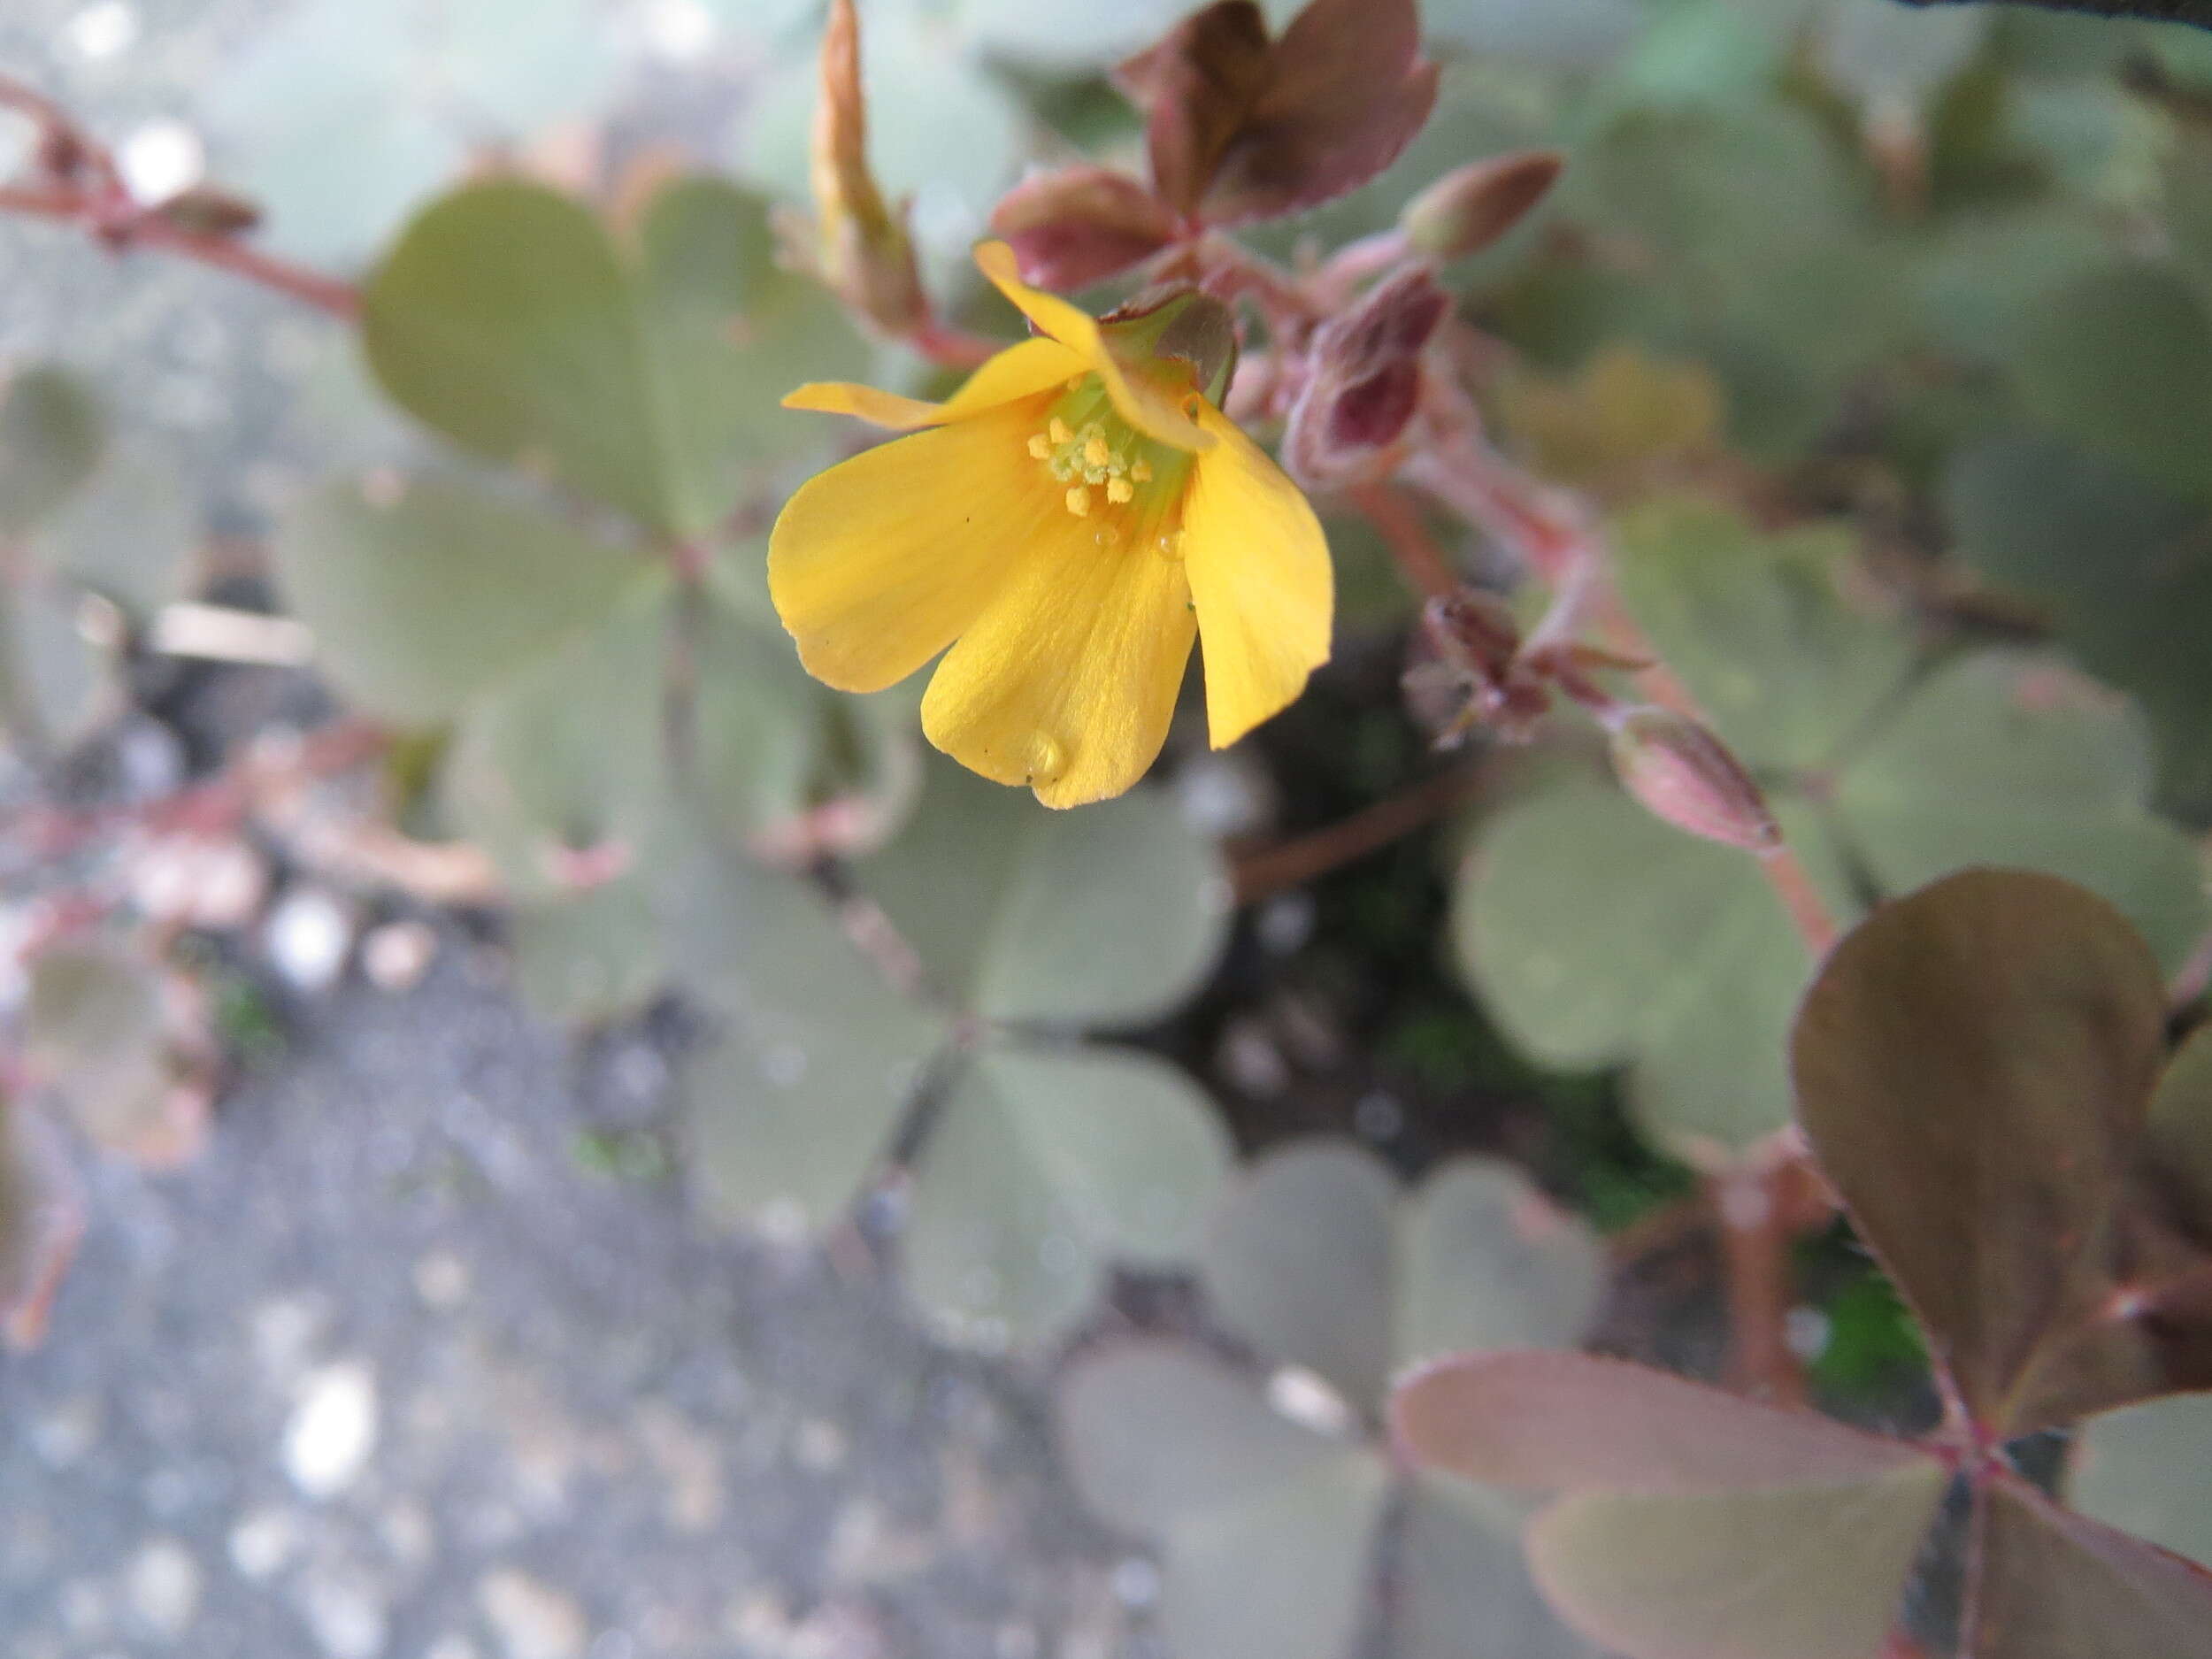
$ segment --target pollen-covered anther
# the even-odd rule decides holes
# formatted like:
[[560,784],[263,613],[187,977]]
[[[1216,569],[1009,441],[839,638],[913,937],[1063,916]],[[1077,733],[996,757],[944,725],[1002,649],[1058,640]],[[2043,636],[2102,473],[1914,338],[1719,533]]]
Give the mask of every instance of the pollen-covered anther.
[[1087,488],[1079,485],[1069,488],[1066,492],[1064,499],[1066,509],[1071,514],[1079,518],[1087,517],[1091,510],[1090,492]]
[[1129,476],[1136,483],[1141,484],[1150,481],[1154,475],[1152,467],[1147,460],[1141,457],[1131,465]]
[[1056,416],[1049,420],[1048,431],[1050,443],[1055,447],[1064,446],[1072,440],[1073,433],[1064,419]]
[[1040,432],[1030,436],[1026,442],[1027,452],[1033,458],[1041,461],[1049,459],[1053,449],[1052,441],[1047,433]]
[[1112,457],[1110,449],[1102,435],[1094,430],[1087,434],[1083,452],[1084,459],[1087,467],[1103,470],[1108,469]]
[[1129,503],[1134,496],[1134,487],[1127,478],[1117,475],[1109,478],[1105,484],[1105,492],[1109,502],[1118,504]]

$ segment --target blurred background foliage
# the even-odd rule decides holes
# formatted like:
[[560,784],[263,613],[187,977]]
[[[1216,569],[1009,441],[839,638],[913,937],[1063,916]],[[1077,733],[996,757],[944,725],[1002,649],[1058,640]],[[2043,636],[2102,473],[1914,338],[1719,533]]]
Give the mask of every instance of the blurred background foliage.
[[[1211,756],[1187,710],[1157,780],[1123,801],[1059,817],[926,754],[910,687],[850,700],[805,677],[764,596],[764,534],[786,492],[857,440],[775,403],[801,380],[860,378],[924,393],[942,378],[903,348],[870,341],[778,253],[780,221],[803,210],[821,8],[808,0],[414,0],[385,7],[306,0],[252,26],[204,101],[206,168],[261,204],[267,247],[362,280],[359,348],[318,337],[281,423],[319,463],[264,501],[181,473],[157,422],[109,403],[69,361],[15,365],[0,410],[0,709],[14,746],[10,801],[111,802],[131,715],[162,704],[163,616],[195,595],[296,618],[336,700],[387,733],[370,807],[419,841],[477,849],[519,991],[549,1018],[590,1028],[683,1004],[684,1169],[708,1214],[792,1238],[859,1226],[943,1331],[988,1347],[1060,1343],[1131,1282],[1196,1275],[1210,1335],[1120,1356],[1133,1393],[1071,1385],[1075,1462],[1110,1517],[1165,1540],[1174,1584],[1243,1585],[1230,1565],[1266,1561],[1310,1598],[1275,1637],[1179,1588],[1170,1612],[1208,1655],[1340,1653],[1371,1608],[1365,1563],[1386,1508],[1411,1562],[1504,1525],[1388,1471],[1371,1440],[1387,1366],[1468,1340],[1609,1341],[1711,1366],[1711,1309],[1648,1286],[1600,1300],[1598,1246],[1486,1155],[1507,1154],[1603,1231],[1629,1229],[1788,1121],[1784,1041],[1811,959],[1747,859],[1661,825],[1620,793],[1586,730],[1440,758],[1398,694],[1416,603],[1345,503],[1323,501],[1342,589],[1337,658],[1298,705],[1236,751]],[[1286,261],[1386,228],[1421,185],[1479,156],[1542,144],[1567,157],[1563,183],[1510,236],[1445,274],[1492,354],[1477,373],[1497,442],[1608,513],[1624,605],[1767,792],[1839,917],[1975,862],[2048,869],[2109,897],[2177,971],[2203,938],[2212,729],[2212,34],[2020,10],[1821,0],[1424,0],[1444,88],[1429,127],[1375,183],[1252,239]],[[1141,127],[1102,74],[1177,19],[1181,1],[864,0],[872,153],[964,323],[1012,338],[1013,318],[965,267],[997,196],[1033,164],[1138,157]],[[95,1140],[141,1154],[189,1138],[178,1088],[212,1085],[178,936],[237,934],[273,900],[203,913],[118,879],[90,941],[42,953],[16,1000],[34,1073]],[[1886,1289],[1836,1237],[1805,1248],[1806,1348],[1831,1402],[1870,1416],[1917,1409],[1914,1337]],[[1449,772],[1465,775],[1443,820],[1309,880],[1269,879],[1264,856]],[[1129,1443],[1222,1438],[1245,1463],[1125,1491]],[[1402,1586],[1389,1651],[1446,1654],[1456,1615]],[[1265,1417],[1265,1377],[1286,1363],[1319,1379],[1321,1433]],[[2169,1427],[2101,1424],[2087,1478],[2118,1483]],[[183,781],[216,777],[264,733],[234,723],[180,762]],[[1510,585],[1500,550],[1432,525],[1464,568]],[[2202,1554],[2202,1510],[2129,1524]],[[1443,1263],[1498,1300],[1462,1309],[1432,1289]],[[266,557],[210,558],[245,523]],[[1269,1152],[1316,1133],[1364,1141]]]

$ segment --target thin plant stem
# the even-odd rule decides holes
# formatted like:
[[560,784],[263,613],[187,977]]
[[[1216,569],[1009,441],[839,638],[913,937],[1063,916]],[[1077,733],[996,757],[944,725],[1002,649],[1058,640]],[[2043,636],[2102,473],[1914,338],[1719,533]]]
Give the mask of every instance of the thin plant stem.
[[1794,1236],[1784,1211],[1776,1171],[1746,1164],[1709,1177],[1711,1206],[1718,1223],[1732,1335],[1731,1380],[1740,1391],[1780,1405],[1804,1406],[1809,1389],[1802,1367],[1787,1340],[1787,1317],[1791,1297],[1790,1252]]
[[1449,597],[1460,586],[1447,556],[1430,536],[1416,507],[1399,491],[1385,482],[1354,486],[1347,495],[1377,528],[1409,584],[1426,597]]
[[268,255],[230,237],[183,229],[151,212],[135,211],[120,218],[100,197],[73,186],[0,187],[0,211],[78,224],[119,251],[139,248],[157,250],[234,274],[349,321],[357,315],[360,297],[353,286]]
[[1379,850],[1441,817],[1465,798],[1478,782],[1475,768],[1464,766],[1428,778],[1319,830],[1236,857],[1232,875],[1238,902],[1248,903],[1310,881]]

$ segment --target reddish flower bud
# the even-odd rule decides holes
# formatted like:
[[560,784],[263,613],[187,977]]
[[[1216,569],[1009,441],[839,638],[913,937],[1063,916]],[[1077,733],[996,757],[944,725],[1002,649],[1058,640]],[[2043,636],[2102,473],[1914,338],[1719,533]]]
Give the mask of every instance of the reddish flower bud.
[[1564,165],[1558,151],[1536,150],[1515,152],[1467,165],[1436,180],[1407,204],[1400,215],[1399,225],[1411,250],[1440,260],[1463,257],[1491,245],[1517,226],[1554,186]]
[[1690,833],[1755,852],[1769,850],[1781,844],[1781,832],[1755,780],[1716,736],[1698,722],[1661,707],[1645,706],[1619,710],[1606,719],[1616,771],[1628,793],[1658,818]]
[[162,201],[153,210],[155,215],[179,229],[196,234],[234,237],[257,227],[263,216],[259,206],[245,197],[215,186],[198,183]]
[[1165,245],[1175,233],[1174,217],[1140,181],[1097,165],[1078,165],[1023,180],[1000,201],[992,216],[992,229],[1013,248],[1025,280],[1059,291],[1082,288],[1134,265]]
[[823,278],[848,305],[889,334],[910,333],[925,320],[928,309],[902,219],[888,210],[866,159],[864,95],[862,88],[858,27],[853,0],[833,0],[819,57],[820,94],[812,134],[810,175],[819,222],[818,263]]
[[1308,378],[1290,413],[1282,448],[1284,466],[1302,482],[1315,487],[1344,484],[1394,470],[1396,447],[1418,406],[1421,381],[1420,354],[1450,311],[1450,300],[1425,268],[1414,268],[1378,285],[1349,311],[1325,323],[1316,332],[1308,359]]

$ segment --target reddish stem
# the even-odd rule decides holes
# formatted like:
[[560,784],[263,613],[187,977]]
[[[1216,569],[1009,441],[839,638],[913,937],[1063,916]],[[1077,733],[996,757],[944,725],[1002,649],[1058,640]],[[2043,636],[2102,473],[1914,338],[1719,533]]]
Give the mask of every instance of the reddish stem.
[[1469,794],[1478,781],[1473,769],[1463,768],[1434,775],[1322,829],[1234,858],[1233,878],[1238,902],[1248,903],[1307,882],[1377,851],[1447,813]]
[[344,319],[352,319],[358,312],[359,296],[352,286],[265,254],[230,237],[186,230],[151,212],[135,209],[120,214],[112,202],[73,185],[40,187],[0,187],[0,210],[76,223],[117,250],[142,247],[160,250],[241,276]]
[[1787,1342],[1787,1317],[1792,1296],[1790,1252],[1794,1240],[1774,1172],[1763,1168],[1740,1165],[1709,1179],[1709,1197],[1719,1226],[1732,1332],[1731,1381],[1741,1391],[1781,1405],[1803,1406],[1809,1389],[1802,1367]]
[[1449,597],[1460,586],[1447,556],[1431,538],[1416,507],[1401,492],[1383,482],[1351,487],[1348,496],[1379,531],[1409,584],[1427,597]]

